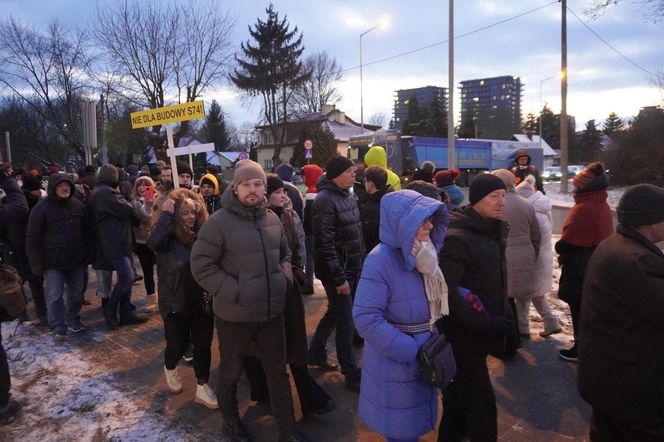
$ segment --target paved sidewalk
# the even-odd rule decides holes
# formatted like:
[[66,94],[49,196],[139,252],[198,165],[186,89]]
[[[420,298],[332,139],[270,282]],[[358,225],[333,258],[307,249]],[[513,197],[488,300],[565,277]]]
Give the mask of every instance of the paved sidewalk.
[[[163,373],[163,330],[161,316],[151,313],[149,322],[140,326],[124,327],[116,331],[107,331],[95,293],[94,272],[90,272],[91,279],[87,295],[93,305],[84,307],[82,318],[89,330],[72,338],[90,360],[107,368],[116,380],[116,387],[137,400],[137,404],[152,412],[171,427],[181,429],[191,436],[188,440],[225,440],[221,434],[222,421],[220,412],[209,410],[193,402],[196,382],[190,365],[182,361],[179,367],[185,390],[176,396],[167,390]],[[536,323],[532,328],[533,340],[525,342],[515,361],[505,363],[490,357],[490,368],[499,407],[499,438],[506,441],[552,441],[587,440],[590,409],[579,396],[576,387],[576,366],[558,359],[556,350],[567,343],[569,336],[543,339],[536,334],[539,329]],[[312,369],[311,373],[339,405],[338,409],[322,417],[305,419],[300,422],[301,430],[314,441],[383,441],[356,418],[357,395],[345,388],[340,373],[321,373]],[[247,383],[243,378],[238,394],[244,421],[257,441],[273,441],[276,437],[276,427],[272,418],[266,415],[248,399]],[[322,287],[318,282],[315,295],[304,297],[307,316],[307,331],[310,338],[327,305]],[[216,334],[213,343],[211,385],[216,386],[218,359],[218,346]],[[134,286],[134,302],[140,310],[144,303],[144,290],[141,282]],[[436,433],[430,433],[421,439],[425,441],[436,441]],[[334,358],[334,339],[329,342],[330,357]],[[297,418],[301,418],[299,406],[296,402]]]

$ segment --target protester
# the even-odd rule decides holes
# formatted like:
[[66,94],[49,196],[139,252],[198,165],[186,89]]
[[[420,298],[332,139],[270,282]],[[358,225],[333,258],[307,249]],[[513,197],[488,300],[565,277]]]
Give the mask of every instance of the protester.
[[364,157],[364,161],[367,168],[373,166],[379,166],[386,170],[388,174],[388,183],[392,188],[394,190],[401,190],[401,183],[399,177],[387,167],[387,154],[384,148],[380,146],[374,146],[369,149]]
[[193,173],[189,164],[182,161],[177,161],[178,183],[181,188],[191,189],[192,185]]
[[[529,307],[530,301],[536,294],[535,264],[540,250],[541,235],[538,222],[533,207],[526,199],[515,192],[515,175],[507,169],[499,169],[492,172],[504,182],[506,189],[505,202],[501,219],[509,224],[509,232],[507,238],[506,253],[507,290],[509,301],[513,309],[514,315],[517,319],[517,327],[519,336],[525,339],[530,339],[529,318]],[[507,348],[507,356],[513,355],[517,348]],[[517,304],[522,307],[518,309]]]
[[199,191],[202,196],[205,203],[208,214],[212,214],[221,207],[221,196],[219,183],[215,175],[208,173],[201,177],[199,184]]
[[172,169],[169,165],[161,166],[160,175],[160,179],[157,186],[157,190],[163,195],[166,196],[170,190],[174,188],[172,173]]
[[368,195],[364,204],[360,204],[360,212],[362,223],[363,238],[365,242],[366,250],[371,251],[379,242],[380,208],[381,199],[387,192],[391,191],[387,184],[387,173],[383,168],[376,166],[372,166],[365,171],[365,188]]
[[[488,352],[505,352],[506,335],[512,332],[514,325],[510,308],[505,291],[506,283],[503,270],[505,265],[505,245],[509,226],[501,218],[505,203],[505,185],[501,179],[491,174],[480,174],[471,181],[469,189],[470,205],[462,207],[451,213],[449,226],[444,245],[439,255],[440,265],[449,289],[449,316],[438,322],[452,346],[457,366],[456,378],[443,392],[443,412],[438,435],[439,442],[460,441],[465,437],[473,441],[497,441],[497,409],[486,360]],[[469,292],[465,298],[462,292]]]
[[439,201],[425,197],[411,190],[403,190],[385,195],[381,202],[380,244],[370,252],[364,264],[353,309],[353,317],[359,333],[365,339],[362,376],[358,415],[368,426],[391,441],[416,441],[418,437],[435,429],[438,411],[438,391],[422,381],[416,358],[419,348],[427,341],[436,320],[449,313],[447,297],[447,286],[438,265],[437,253],[441,250],[448,222],[447,208]]
[[525,298],[517,298],[517,306],[519,311],[529,312],[530,301],[544,320],[544,330],[540,331],[540,336],[546,337],[552,334],[560,333],[562,329],[557,318],[545,296],[553,289],[553,263],[552,240],[552,203],[548,198],[535,188],[535,178],[530,175],[515,188],[517,193],[528,200],[534,210],[539,225],[541,237],[539,250],[533,271],[533,275],[536,286],[533,297],[529,300]]
[[461,206],[465,197],[463,192],[459,186],[454,181],[459,177],[460,173],[459,169],[447,169],[439,171],[435,174],[434,179],[436,186],[446,193],[447,201],[444,200],[449,210],[453,210]]
[[[13,177],[4,170],[0,170],[0,193],[5,195],[0,197],[0,260],[4,266],[8,266],[9,270],[13,270],[10,262],[12,250],[11,242],[7,241],[11,226],[24,221],[28,211],[28,206],[24,195]],[[6,353],[2,343],[2,335],[0,332],[0,426],[12,423],[21,409],[21,404],[12,398],[10,393],[11,385],[9,369]],[[6,310],[6,306],[2,305],[0,309],[0,322],[14,318]],[[19,276],[14,272],[15,277]]]
[[295,421],[288,374],[285,369],[286,355],[284,335],[283,312],[289,285],[292,281],[289,250],[283,228],[277,215],[266,208],[266,176],[260,165],[252,160],[241,160],[236,164],[232,186],[222,194],[222,208],[213,214],[201,229],[191,252],[191,270],[196,281],[205,290],[213,295],[220,354],[218,398],[224,420],[223,434],[232,440],[247,441],[251,438],[240,419],[237,402],[237,385],[241,374],[243,358],[252,345],[258,351],[267,379],[271,405],[282,441],[305,440],[294,427]]
[[441,192],[434,184],[420,180],[410,181],[406,186],[406,189],[412,190],[423,195],[438,201],[442,201]]
[[323,169],[319,166],[315,164],[305,165],[302,170],[304,183],[307,187],[303,212],[304,216],[303,220],[303,227],[305,234],[306,255],[305,272],[305,283],[302,289],[302,295],[310,295],[314,293],[313,278],[314,280],[314,247],[313,224],[313,207],[314,201],[318,194],[318,190],[316,186],[317,180],[323,173]]
[[151,217],[152,217],[157,196],[155,182],[149,176],[142,176],[137,178],[132,189],[130,202],[134,208],[138,223],[133,226],[134,240],[133,249],[139,260],[143,274],[143,279],[146,292],[146,305],[143,312],[152,312],[157,310],[157,297],[154,279],[154,267],[156,260],[154,253],[146,244],[148,236],[152,227]]
[[[304,281],[303,257],[299,253],[302,247],[299,237],[304,234],[299,218],[293,209],[288,208],[288,198],[286,185],[277,174],[267,174],[267,189],[268,207],[280,217],[291,253],[291,264],[295,283],[287,293],[284,311],[284,319],[287,359],[295,384],[303,415],[321,415],[336,409],[336,404],[331,398],[309,375],[306,362],[307,352],[307,344],[304,306],[300,294],[300,288]],[[251,384],[251,399],[269,408],[269,391],[264,371],[260,359],[254,356],[246,356],[244,366]]]
[[[62,342],[68,330],[74,334],[86,330],[80,319],[80,312],[82,299],[80,295],[84,284],[84,273],[87,268],[86,246],[88,242],[84,233],[86,228],[85,212],[82,203],[73,197],[75,184],[68,174],[59,173],[49,176],[48,197],[37,204],[31,213],[27,233],[27,251],[32,274],[38,277],[43,277],[45,294],[48,306],[48,321],[56,342]],[[63,297],[66,292],[66,307]]]
[[284,182],[286,187],[285,187],[293,209],[297,214],[300,219],[303,219],[304,202],[301,194],[298,188],[292,183],[293,171],[293,167],[287,163],[282,163],[276,167],[275,172]]
[[525,149],[521,149],[515,154],[514,165],[511,169],[511,172],[516,176],[516,185],[520,184],[528,175],[534,176],[536,180],[536,189],[545,194],[542,180],[540,172],[535,166],[531,164],[532,159]]
[[[96,250],[94,268],[104,270],[114,270],[117,275],[117,280],[109,295],[109,298],[103,310],[105,321],[112,330],[121,325],[138,324],[146,322],[145,318],[137,316],[131,303],[131,291],[134,280],[134,273],[131,262],[132,248],[132,223],[135,218],[134,207],[117,191],[118,181],[118,171],[116,167],[110,164],[106,164],[101,167],[96,185],[90,197],[88,204],[88,212],[90,216],[90,221],[94,227],[94,243]],[[120,318],[118,322],[118,310]]]
[[434,162],[427,160],[422,163],[422,167],[416,171],[413,175],[413,180],[421,180],[428,183],[433,183],[434,172],[436,167]]
[[197,385],[194,401],[212,409],[218,409],[217,398],[208,383],[210,373],[211,349],[214,322],[211,312],[205,312],[206,295],[201,287],[195,282],[190,269],[190,253],[197,234],[208,215],[201,197],[189,189],[175,189],[169,193],[169,199],[165,202],[156,225],[152,229],[146,243],[157,255],[157,269],[160,289],[159,310],[164,322],[164,332],[166,343],[164,355],[164,370],[168,386],[171,392],[178,393],[183,389],[182,381],[177,371],[177,365],[187,349],[191,338],[194,357],[193,362]]
[[[42,276],[34,275],[31,270],[28,261],[26,270],[23,276],[28,282],[34,305],[36,315],[41,325],[48,326],[47,308],[44,290],[44,282]],[[23,175],[23,183],[22,190],[28,204],[29,214],[38,202],[47,196],[43,190],[39,179],[31,174]],[[27,261],[27,252],[24,259]]]
[[327,360],[326,343],[336,326],[335,338],[337,355],[346,384],[352,390],[359,391],[361,373],[356,361],[353,346],[354,328],[352,316],[352,306],[354,293],[361,269],[365,251],[363,242],[361,220],[358,206],[355,196],[349,192],[355,181],[354,163],[346,157],[335,155],[326,162],[326,174],[319,178],[318,185],[319,194],[314,203],[314,246],[316,275],[322,282],[328,301],[328,308],[318,325],[309,347],[309,364],[325,371],[334,371],[339,367]]
[[581,333],[579,319],[582,297],[582,290],[586,267],[595,248],[613,232],[613,221],[611,211],[607,201],[607,195],[608,178],[601,163],[592,163],[573,178],[575,204],[569,213],[563,227],[561,238],[555,245],[555,250],[559,256],[558,260],[561,266],[558,295],[560,299],[568,303],[570,309],[575,341],[571,348],[559,350],[559,355],[562,359],[573,362],[578,360],[577,341]]
[[662,374],[664,370],[664,329],[662,319],[664,308],[664,254],[656,243],[664,241],[664,189],[651,184],[640,184],[626,190],[617,207],[618,228],[615,233],[598,245],[588,263],[584,285],[580,322],[578,384],[581,395],[593,408],[590,429],[590,441],[664,441],[664,391],[662,387]]

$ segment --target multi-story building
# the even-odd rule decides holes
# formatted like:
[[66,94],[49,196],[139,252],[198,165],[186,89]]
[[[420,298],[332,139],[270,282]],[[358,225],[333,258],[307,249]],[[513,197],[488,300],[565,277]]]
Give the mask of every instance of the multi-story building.
[[461,120],[459,132],[459,137],[466,138],[510,139],[514,133],[521,133],[521,107],[522,84],[519,77],[507,76],[462,81],[460,89],[461,111],[460,109]]
[[397,90],[395,94],[392,120],[393,124],[393,128],[401,130],[403,123],[406,119],[408,114],[408,104],[414,97],[421,108],[428,108],[435,97],[439,97],[442,101],[442,108],[447,109],[447,89],[442,87],[432,86],[426,86],[418,88]]

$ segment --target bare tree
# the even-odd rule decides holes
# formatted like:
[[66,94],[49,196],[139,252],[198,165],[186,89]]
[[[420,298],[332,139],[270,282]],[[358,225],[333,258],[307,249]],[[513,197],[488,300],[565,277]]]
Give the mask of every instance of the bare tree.
[[314,113],[321,112],[323,104],[336,104],[343,98],[335,85],[343,79],[343,71],[341,66],[337,62],[335,58],[331,57],[324,51],[310,55],[306,57],[303,64],[305,71],[312,71],[311,77],[300,85],[294,92],[291,100],[292,114],[299,116],[308,113]]
[[[191,102],[202,96],[205,89],[217,84],[225,77],[231,57],[231,31],[235,22],[215,1],[204,7],[191,2],[185,5],[149,3],[125,0],[106,8],[98,8],[95,35],[98,46],[114,74],[111,78],[116,80],[114,91],[123,95],[138,105],[151,108],[161,107],[170,102]],[[163,156],[163,141],[159,136],[161,126],[154,126],[150,142],[159,154]],[[179,138],[189,131],[189,125],[183,122],[175,135],[176,143]]]
[[379,112],[374,114],[369,118],[369,124],[372,125],[382,128],[384,127],[387,121],[387,116],[384,112]]
[[87,79],[85,75],[89,60],[84,44],[86,37],[85,31],[69,31],[55,21],[50,24],[46,33],[20,23],[13,18],[0,23],[0,81],[19,98],[48,125],[53,134],[64,144],[71,146],[79,155],[84,156],[84,151],[80,134],[79,102],[85,94]]
[[[632,3],[641,4],[644,11],[644,18],[649,21],[656,22],[661,22],[664,18],[664,0],[639,0]],[[605,13],[608,8],[618,4],[622,0],[592,0],[589,5],[584,11],[585,14],[593,19],[595,19]]]

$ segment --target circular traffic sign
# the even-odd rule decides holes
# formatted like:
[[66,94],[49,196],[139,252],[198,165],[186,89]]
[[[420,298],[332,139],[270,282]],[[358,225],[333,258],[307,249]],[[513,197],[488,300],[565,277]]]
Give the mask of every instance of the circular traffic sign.
[[304,148],[307,150],[312,150],[313,146],[313,142],[310,140],[308,139],[304,141]]
[[246,152],[242,152],[238,155],[238,159],[240,160],[244,160],[249,159],[249,154]]

